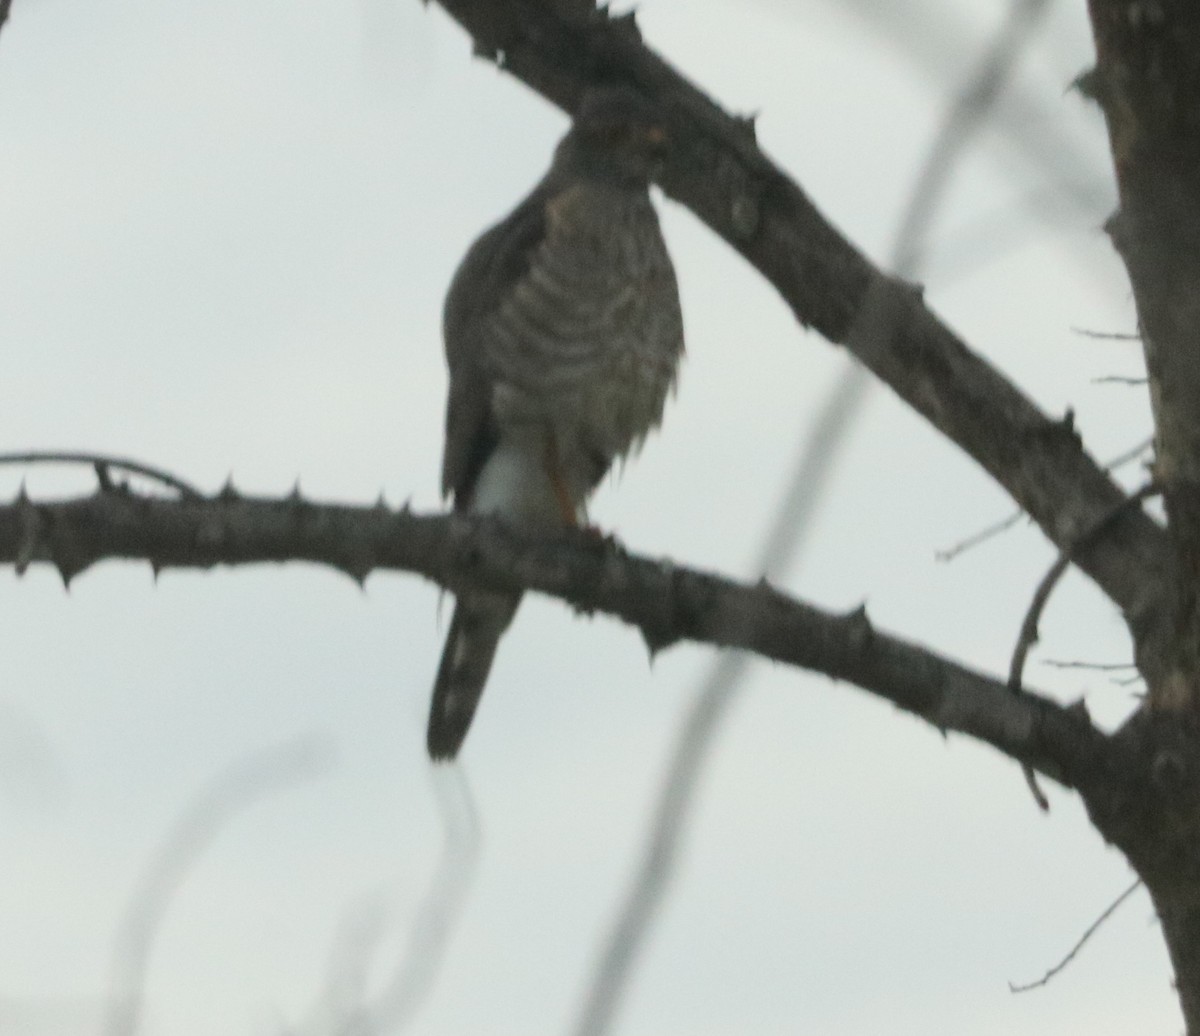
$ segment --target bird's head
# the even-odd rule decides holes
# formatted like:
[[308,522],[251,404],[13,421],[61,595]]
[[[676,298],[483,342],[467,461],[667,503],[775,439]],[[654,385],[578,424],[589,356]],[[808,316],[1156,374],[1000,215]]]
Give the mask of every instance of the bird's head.
[[622,86],[607,86],[591,90],[585,94],[575,115],[572,127],[559,145],[556,159],[585,174],[623,184],[646,185],[661,166],[666,154],[667,134],[662,114],[643,96],[631,88]]

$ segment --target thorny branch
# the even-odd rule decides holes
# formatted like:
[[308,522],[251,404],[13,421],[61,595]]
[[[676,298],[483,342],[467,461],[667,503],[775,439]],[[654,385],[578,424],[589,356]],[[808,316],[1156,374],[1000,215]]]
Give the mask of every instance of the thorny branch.
[[[887,278],[825,220],[806,196],[757,146],[752,120],[732,118],[643,43],[631,15],[611,17],[588,0],[438,0],[472,35],[477,53],[489,57],[562,108],[572,110],[588,86],[616,79],[634,85],[663,107],[672,144],[661,184],[666,193],[688,207],[749,261],[776,287],[802,324],[854,349],[848,335],[869,294],[881,293],[895,300],[896,332],[856,353],[859,360],[991,474],[1060,548],[1118,504],[1124,494],[1084,451],[1070,421],[1052,421],[928,310],[918,290]],[[1148,516],[1128,514],[1078,558],[1079,566],[1123,609],[1139,641],[1161,612],[1159,579],[1167,554],[1163,533]]]
[[753,587],[665,561],[633,556],[617,545],[571,529],[549,542],[526,539],[492,521],[460,515],[421,515],[385,507],[315,504],[294,495],[281,499],[242,497],[229,486],[214,498],[169,500],[116,489],[56,502],[32,502],[24,492],[0,510],[0,564],[13,564],[20,571],[37,562],[55,565],[65,584],[97,561],[114,558],[147,560],[156,573],[164,569],[304,560],[334,567],[360,582],[376,570],[410,571],[454,590],[465,584],[506,590],[529,589],[559,597],[583,612],[605,611],[637,627],[653,652],[684,639],[743,650],[853,683],[926,720],[940,730],[968,734],[1070,787],[1089,771],[1107,739],[1083,718],[1036,694],[1012,694],[1004,683],[874,628],[862,609],[839,616],[787,597],[763,581]]

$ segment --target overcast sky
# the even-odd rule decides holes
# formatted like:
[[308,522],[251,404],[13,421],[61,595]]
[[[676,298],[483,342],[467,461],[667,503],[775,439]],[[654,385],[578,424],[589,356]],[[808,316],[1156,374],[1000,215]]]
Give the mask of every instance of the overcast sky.
[[[436,507],[445,380],[440,338],[441,298],[463,249],[541,176],[566,119],[538,96],[470,55],[470,40],[437,8],[406,0],[17,1],[0,38],[0,336],[8,363],[0,387],[0,450],[69,447],[135,456],[215,491],[230,473],[246,492],[285,493],[297,479],[316,498]],[[0,576],[0,1031],[19,1036],[96,1032],[113,979],[115,939],[138,882],[183,812],[234,767],[268,765],[289,744],[307,765],[228,817],[170,897],[145,978],[145,1034],[276,1034],[310,1016],[346,925],[382,916],[388,926],[370,982],[383,983],[421,921],[446,837],[422,737],[430,687],[449,613],[435,587],[407,575],[372,575],[364,591],[334,573],[302,565],[152,576],[145,565],[105,563],[65,592],[51,569]],[[1147,896],[1135,896],[1049,988],[1013,997],[1006,983],[1038,978],[1133,877],[1092,830],[1077,799],[1051,787],[1052,813],[1040,816],[1014,763],[959,737],[946,738],[850,686],[758,663],[716,743],[678,875],[616,1028],[622,1034],[1110,1034],[1179,1030],[1168,964]],[[568,1032],[636,859],[681,718],[713,653],[677,646],[650,664],[637,632],[530,597],[505,640],[462,760],[482,832],[441,968],[408,1031],[448,1036]],[[1093,380],[1141,373],[1136,345],[1087,338],[1072,329],[1132,330],[1128,285],[1099,227],[1112,205],[1102,119],[1065,87],[1090,59],[1083,5],[1057,3],[995,120],[963,163],[931,234],[926,296],[958,331],[1053,415],[1070,407],[1095,456],[1106,461],[1149,434],[1143,390]],[[907,194],[941,117],[1006,5],[928,0],[899,23],[864,0],[644,0],[638,20],[648,41],[732,111],[760,111],[759,141],[870,256],[885,258]],[[633,550],[747,579],[813,414],[847,362],[840,350],[799,329],[772,289],[686,211],[658,199],[681,285],[689,355],[661,433],[597,495],[591,516]],[[881,387],[856,425],[800,564],[775,578],[794,595],[835,610],[867,603],[876,624],[993,673],[1003,673],[1028,599],[1053,553],[1025,524],[945,565],[935,554],[1012,511],[1010,501],[974,465]],[[1028,681],[1114,725],[1136,705],[1135,690],[1098,673],[1047,667],[1046,658],[1128,663],[1131,649],[1117,610],[1074,574],[1052,600]],[[90,491],[88,471],[2,469],[0,496]]]

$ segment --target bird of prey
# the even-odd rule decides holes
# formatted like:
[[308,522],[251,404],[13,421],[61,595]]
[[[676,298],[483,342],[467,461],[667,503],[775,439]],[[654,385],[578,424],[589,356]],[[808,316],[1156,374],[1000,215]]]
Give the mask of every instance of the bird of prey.
[[[493,515],[517,529],[548,531],[584,521],[584,502],[616,460],[632,452],[659,423],[685,347],[676,277],[647,188],[665,153],[666,132],[656,108],[630,88],[609,86],[586,93],[546,175],[506,218],[482,234],[467,252],[454,277],[444,305],[443,329],[449,376],[442,486],[457,511]],[[432,759],[454,758],[464,740],[490,670],[499,639],[514,617],[521,595],[467,589],[459,595],[433,689],[426,745]]]

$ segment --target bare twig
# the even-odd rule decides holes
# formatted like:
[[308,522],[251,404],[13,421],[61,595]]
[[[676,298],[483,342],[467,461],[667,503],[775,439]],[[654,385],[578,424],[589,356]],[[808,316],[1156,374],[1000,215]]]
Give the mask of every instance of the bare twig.
[[[1039,583],[1022,624],[1010,664],[1008,684],[1015,694],[1022,693],[1023,674],[1028,654],[1039,638],[1038,629],[1041,616],[1056,585],[1080,551],[1086,548],[1118,518],[1127,510],[1138,505],[1150,496],[1160,491],[1156,483],[1151,482],[1129,497],[1063,549],[1055,561]],[[1026,765],[1023,769],[1028,785],[1039,807],[1045,812],[1050,804],[1038,785],[1033,769]]]
[[1123,671],[1136,668],[1135,663],[1099,663],[1071,660],[1044,659],[1041,663],[1046,666],[1061,669],[1083,669],[1097,671]]
[[948,548],[940,550],[935,553],[936,560],[940,562],[950,562],[963,553],[1001,534],[1016,525],[1025,515],[1024,511],[1018,509],[1007,517],[977,532]]
[[[939,562],[950,562],[961,554],[1012,528],[1026,513],[1018,508],[1013,513],[950,547],[936,552],[935,557]],[[1153,437],[1149,437],[1129,449],[1121,453],[1104,464],[1104,472],[1111,473],[1141,457],[1153,444]]]
[[191,484],[166,471],[130,459],[95,453],[75,451],[28,451],[0,454],[0,465],[56,463],[87,464],[93,466],[102,489],[109,490],[113,489],[108,470],[113,468],[149,478],[178,491],[183,497],[198,498],[203,495]]
[[327,747],[310,738],[258,753],[218,778],[182,813],[139,882],[127,906],[115,944],[109,1009],[104,1030],[105,1036],[135,1036],[139,1027],[147,969],[152,948],[169,904],[192,869],[215,838],[224,830],[233,816],[268,793],[292,786],[303,778],[315,775],[327,764]]
[[1152,435],[1143,440],[1135,446],[1111,459],[1103,466],[1106,472],[1113,472],[1139,458],[1153,446],[1154,440]]
[[1134,341],[1140,342],[1142,338],[1141,334],[1133,333],[1107,332],[1078,327],[1072,327],[1071,330],[1076,334],[1093,339],[1101,340]]
[[1137,879],[1115,899],[1085,931],[1073,947],[1060,962],[1051,968],[1038,980],[1023,984],[1007,983],[1011,993],[1021,993],[1045,986],[1075,958],[1085,944],[1095,933],[1136,890],[1142,886],[1142,879]]
[[1138,506],[1148,498],[1160,491],[1157,483],[1150,482],[1129,497],[1062,550],[1040,582],[1025,615],[1011,660],[1009,674],[1009,686],[1016,693],[1021,693],[1023,673],[1028,654],[1038,639],[1038,627],[1041,616],[1055,586],[1080,551],[1090,546],[1096,537],[1105,531],[1126,510]]

